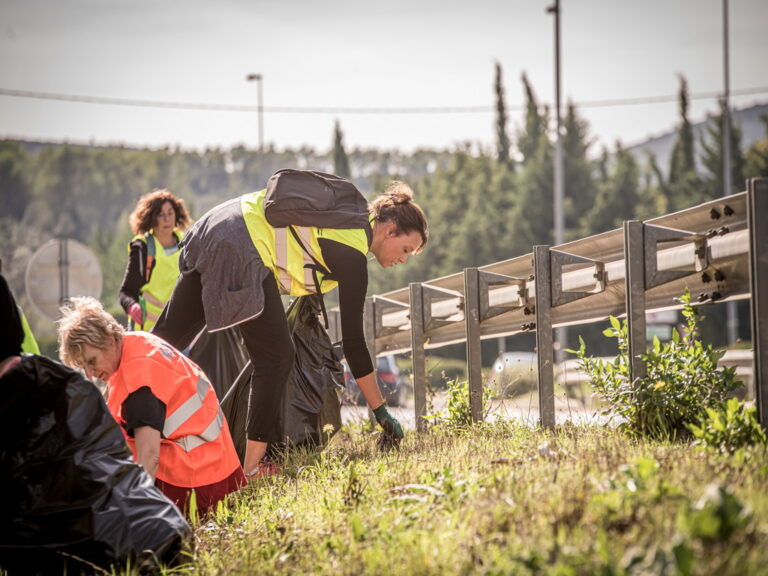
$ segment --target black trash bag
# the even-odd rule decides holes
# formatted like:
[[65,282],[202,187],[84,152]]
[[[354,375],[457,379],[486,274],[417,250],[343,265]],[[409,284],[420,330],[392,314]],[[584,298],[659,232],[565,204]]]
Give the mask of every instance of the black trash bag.
[[189,352],[189,358],[195,362],[208,377],[219,399],[224,397],[248,361],[248,355],[242,343],[242,339],[237,328],[232,328],[210,333],[205,330],[193,344]]
[[[283,399],[279,425],[283,441],[272,449],[288,446],[310,445],[321,448],[325,446],[331,435],[341,428],[341,394],[344,388],[343,368],[335,352],[329,336],[318,317],[320,310],[319,296],[310,295],[293,299],[287,311],[288,321],[296,352],[293,368],[289,376]],[[236,449],[242,463],[245,452],[248,398],[252,368],[249,361],[220,404],[227,419]]]
[[135,464],[122,432],[110,413],[98,389],[80,374],[53,360],[40,356],[25,356],[20,365],[0,377],[0,473],[3,503],[0,509],[0,566],[12,574],[92,572],[94,565],[106,569],[129,565],[142,571],[175,563],[190,529],[178,508],[159,491],[141,466]]

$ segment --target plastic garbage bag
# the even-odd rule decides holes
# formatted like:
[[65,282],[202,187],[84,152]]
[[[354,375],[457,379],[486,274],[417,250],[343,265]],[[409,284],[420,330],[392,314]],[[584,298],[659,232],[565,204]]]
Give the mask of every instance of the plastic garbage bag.
[[[319,299],[316,295],[297,297],[287,309],[288,320],[296,351],[293,368],[290,374],[283,400],[280,424],[283,445],[309,445],[322,448],[331,436],[341,427],[341,394],[343,390],[343,367],[338,359],[328,333],[318,318],[320,311]],[[220,404],[228,421],[235,446],[242,463],[245,453],[247,413],[249,391],[252,369],[249,361]]]
[[241,371],[248,361],[248,355],[242,343],[241,337],[237,328],[232,328],[211,333],[204,330],[191,347],[189,357],[201,368],[208,377],[219,399],[223,398]]
[[80,374],[53,360],[38,356],[25,356],[20,365],[0,377],[0,476],[3,486],[0,510],[0,566],[11,574],[92,572],[93,566],[107,568],[111,566],[153,567],[157,561],[172,565],[191,530],[180,512],[156,487],[143,468],[134,463],[122,432],[112,417],[98,389]]

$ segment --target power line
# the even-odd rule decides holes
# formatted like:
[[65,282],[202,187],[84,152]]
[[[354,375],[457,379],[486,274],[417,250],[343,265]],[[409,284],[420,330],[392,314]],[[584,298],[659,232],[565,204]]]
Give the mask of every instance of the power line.
[[[167,108],[189,110],[243,112],[258,112],[258,106],[162,101],[88,96],[0,88],[0,96],[70,102],[136,107]],[[262,111],[272,113],[299,114],[456,114],[489,113],[496,109],[492,106],[409,107],[310,107],[264,106]],[[578,108],[591,108],[628,106],[678,101],[678,95],[672,95],[589,101],[573,103]],[[757,87],[730,91],[730,96],[768,94],[768,87]],[[713,91],[691,94],[688,99],[697,100],[718,99],[722,97],[722,93]],[[507,108],[512,111],[521,111],[525,109],[525,105],[514,105]]]

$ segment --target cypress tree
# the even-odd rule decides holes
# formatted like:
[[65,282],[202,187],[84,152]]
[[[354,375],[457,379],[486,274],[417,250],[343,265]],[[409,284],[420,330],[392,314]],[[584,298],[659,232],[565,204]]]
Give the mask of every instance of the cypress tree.
[[595,197],[595,182],[593,176],[593,164],[588,157],[589,148],[591,144],[588,133],[588,126],[585,120],[579,117],[574,105],[569,102],[564,125],[563,145],[564,161],[564,177],[567,183],[567,194],[565,200],[565,220],[566,236],[570,235],[566,232],[571,231],[570,237],[578,234],[580,221],[593,205]]
[[594,204],[591,210],[587,211],[583,223],[582,229],[585,235],[604,232],[621,226],[623,221],[636,217],[637,207],[639,200],[639,168],[633,155],[618,143],[613,162],[609,161],[605,150],[600,163],[605,177],[598,185]]
[[524,130],[518,134],[517,147],[525,163],[536,155],[541,140],[546,138],[547,120],[547,113],[542,114],[539,110],[539,105],[534,92],[526,74],[523,73],[521,79],[523,83],[525,94],[526,108]]
[[683,76],[680,76],[680,87],[678,96],[680,119],[680,123],[677,129],[677,139],[673,149],[670,164],[669,182],[673,184],[683,179],[688,172],[695,170],[694,144],[693,130],[688,117],[688,93],[687,82]]
[[339,176],[346,178],[351,178],[351,173],[348,159],[343,142],[343,134],[341,130],[339,121],[335,120],[334,139],[334,149],[333,153],[334,165],[334,173]]
[[[720,101],[720,113],[713,118],[706,128],[701,140],[702,152],[701,160],[704,173],[703,178],[706,199],[713,199],[723,196],[725,188],[723,174],[724,149],[723,145],[725,121],[725,109],[724,102]],[[744,157],[741,150],[741,130],[732,119],[729,136],[731,154],[730,165],[730,184],[731,194],[740,191],[744,185]]]
[[667,184],[660,187],[666,191],[667,201],[667,210],[675,211],[695,205],[702,202],[706,196],[703,190],[701,181],[696,171],[694,151],[694,139],[692,126],[688,118],[688,94],[687,83],[684,77],[680,76],[679,104],[680,120],[677,130],[677,139],[673,148]]
[[495,79],[496,109],[497,113],[496,122],[497,146],[497,159],[499,163],[511,165],[510,148],[510,140],[507,133],[507,123],[508,119],[505,101],[505,92],[502,81],[502,69],[500,63],[495,62]]

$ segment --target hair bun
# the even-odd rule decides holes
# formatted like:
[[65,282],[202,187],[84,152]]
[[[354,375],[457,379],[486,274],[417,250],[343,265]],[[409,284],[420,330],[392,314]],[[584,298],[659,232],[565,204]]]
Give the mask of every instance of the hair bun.
[[388,186],[385,193],[389,196],[394,204],[409,204],[413,199],[413,193],[410,187],[405,183],[401,181],[392,181]]

